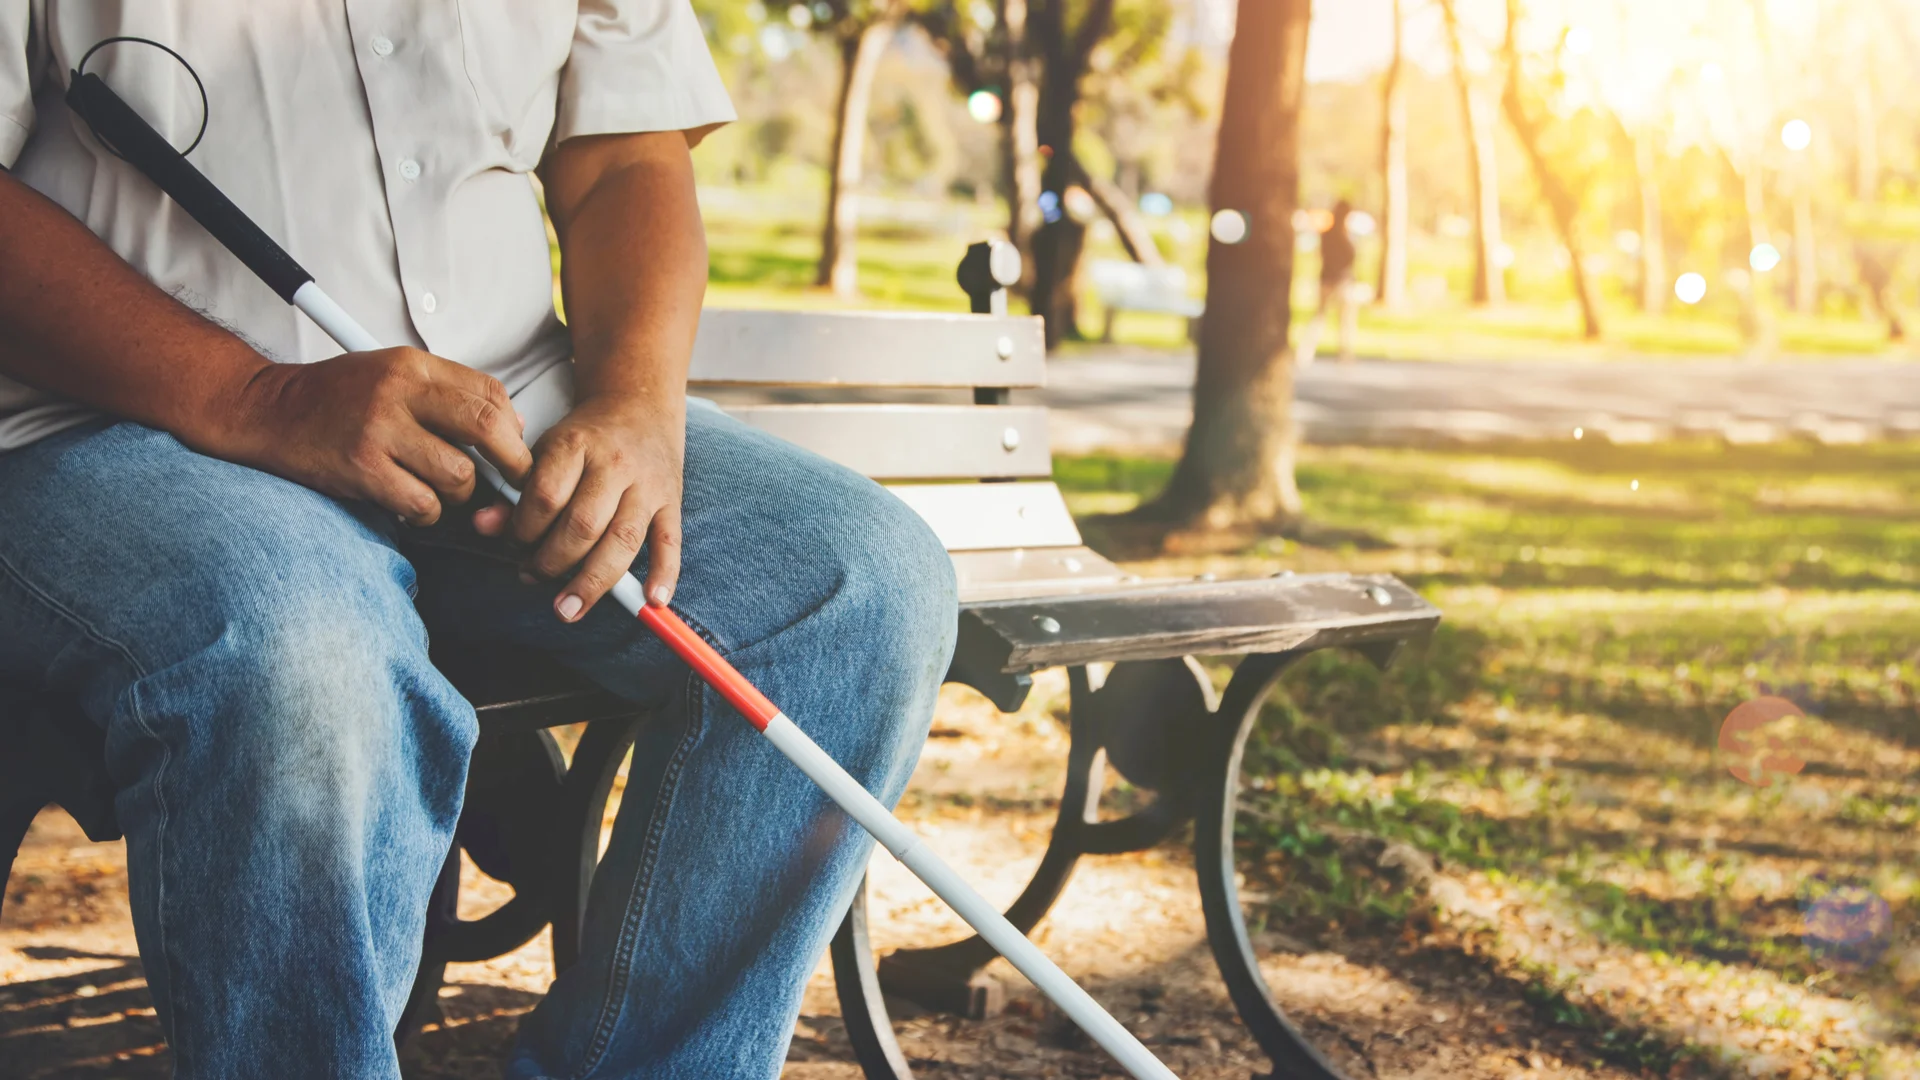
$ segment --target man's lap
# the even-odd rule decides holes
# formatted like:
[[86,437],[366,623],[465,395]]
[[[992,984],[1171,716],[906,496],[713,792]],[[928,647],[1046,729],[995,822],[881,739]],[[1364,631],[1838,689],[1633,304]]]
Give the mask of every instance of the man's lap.
[[[521,584],[514,551],[471,532],[464,510],[450,509],[439,526],[409,531],[369,505],[344,503],[258,471],[199,455],[159,431],[124,423],[78,429],[0,457],[0,589],[12,595],[0,614],[0,680],[39,689],[48,677],[76,679],[117,662],[129,680],[164,666],[242,623],[273,623],[288,614],[349,625],[412,594],[437,634],[507,641],[554,652],[629,697],[652,697],[669,656],[608,599],[577,625],[562,624],[551,612],[556,583]],[[838,600],[857,609],[950,609],[951,575],[937,544],[911,511],[871,482],[697,404],[689,410],[684,512],[684,567],[674,606],[730,653],[749,649]],[[61,666],[63,640],[98,654],[94,664]],[[107,689],[70,682],[43,688],[80,694]],[[94,697],[88,710],[103,723],[112,704]]]

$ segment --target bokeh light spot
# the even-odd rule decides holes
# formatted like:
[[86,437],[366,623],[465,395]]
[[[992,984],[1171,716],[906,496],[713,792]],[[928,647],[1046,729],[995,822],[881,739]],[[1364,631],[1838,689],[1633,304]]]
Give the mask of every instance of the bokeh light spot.
[[1718,745],[1731,775],[1742,782],[1757,787],[1769,787],[1775,780],[1797,775],[1807,766],[1801,751],[1805,743],[1795,726],[1805,713],[1791,701],[1777,696],[1762,696],[1743,702],[1727,715],[1719,732]]
[[1836,969],[1844,971],[1861,971],[1876,965],[1891,943],[1893,927],[1892,911],[1889,902],[1866,884],[1859,882],[1831,882],[1817,876],[1802,887],[1802,902],[1805,931],[1803,940],[1815,958]]
[[1235,245],[1245,240],[1248,234],[1249,228],[1246,216],[1238,210],[1230,209],[1221,209],[1212,216],[1210,223],[1210,234],[1216,242],[1226,245]]
[[1804,120],[1796,118],[1788,121],[1781,129],[1781,142],[1790,150],[1797,152],[1804,150],[1810,145],[1812,137],[1811,126]]
[[1175,207],[1170,196],[1159,192],[1148,192],[1141,195],[1139,202],[1139,207],[1142,212],[1150,216],[1162,217],[1170,215]]
[[1688,272],[1679,276],[1674,285],[1675,296],[1683,303],[1690,305],[1698,304],[1706,295],[1707,284],[1704,276],[1696,272]]
[[967,108],[970,116],[979,123],[987,124],[996,122],[1002,117],[1003,105],[1000,96],[991,90],[982,89],[974,92],[967,97]]
[[1775,269],[1781,261],[1782,257],[1778,249],[1769,243],[1760,243],[1753,248],[1750,254],[1750,265],[1754,271],[1764,273]]
[[1593,35],[1587,27],[1575,25],[1566,31],[1564,42],[1567,50],[1570,54],[1577,56],[1584,56],[1591,52],[1593,47]]

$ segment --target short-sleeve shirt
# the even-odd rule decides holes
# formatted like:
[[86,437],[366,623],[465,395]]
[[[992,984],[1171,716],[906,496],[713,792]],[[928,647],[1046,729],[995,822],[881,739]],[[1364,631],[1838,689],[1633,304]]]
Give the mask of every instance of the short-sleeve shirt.
[[[179,52],[203,80],[208,98],[205,137],[188,158],[311,272],[320,284],[382,342],[415,345],[494,375],[514,391],[569,354],[567,334],[554,313],[550,245],[529,172],[563,139],[594,134],[684,130],[692,141],[735,115],[688,0],[143,0],[131,3],[0,0],[0,166],[63,206],[158,286],[241,335],[275,362],[310,362],[338,354],[340,348],[257,279],[136,170],[108,153],[62,102],[72,69],[92,45],[114,35],[151,38]],[[185,148],[202,124],[201,97],[179,62],[151,46],[125,42],[102,47],[86,64],[177,147]],[[95,414],[0,376],[0,451],[24,445]]]

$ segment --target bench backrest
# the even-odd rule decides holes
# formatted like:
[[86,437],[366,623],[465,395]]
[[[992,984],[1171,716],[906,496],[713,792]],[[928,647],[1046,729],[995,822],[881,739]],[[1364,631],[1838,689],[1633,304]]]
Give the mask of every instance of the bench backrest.
[[[980,314],[791,312],[709,308],[703,313],[690,374],[695,393],[705,388],[805,389],[813,399],[802,403],[722,402],[738,419],[882,481],[927,520],[954,557],[964,595],[974,597],[1042,592],[1117,581],[1120,571],[1086,547],[1053,481],[1045,407],[1011,404],[1011,392],[1043,387],[1046,359],[1040,318]],[[925,402],[925,391],[948,391],[949,400]]]
[[1090,261],[1088,268],[1089,279],[1104,303],[1121,306],[1155,306],[1172,301],[1189,300],[1188,277],[1184,268],[1170,265],[1150,265],[1116,260],[1100,259]]

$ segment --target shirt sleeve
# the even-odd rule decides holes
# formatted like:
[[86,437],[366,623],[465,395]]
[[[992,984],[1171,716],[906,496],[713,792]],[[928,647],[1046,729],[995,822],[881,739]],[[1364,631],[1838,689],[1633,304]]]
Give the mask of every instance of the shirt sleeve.
[[28,0],[0,0],[0,168],[12,169],[24,147],[34,123],[35,112],[33,102],[36,43],[32,39],[32,3]]
[[567,65],[561,73],[554,145],[574,136],[661,131],[683,131],[692,145],[710,131],[737,118],[689,0],[582,0]]

